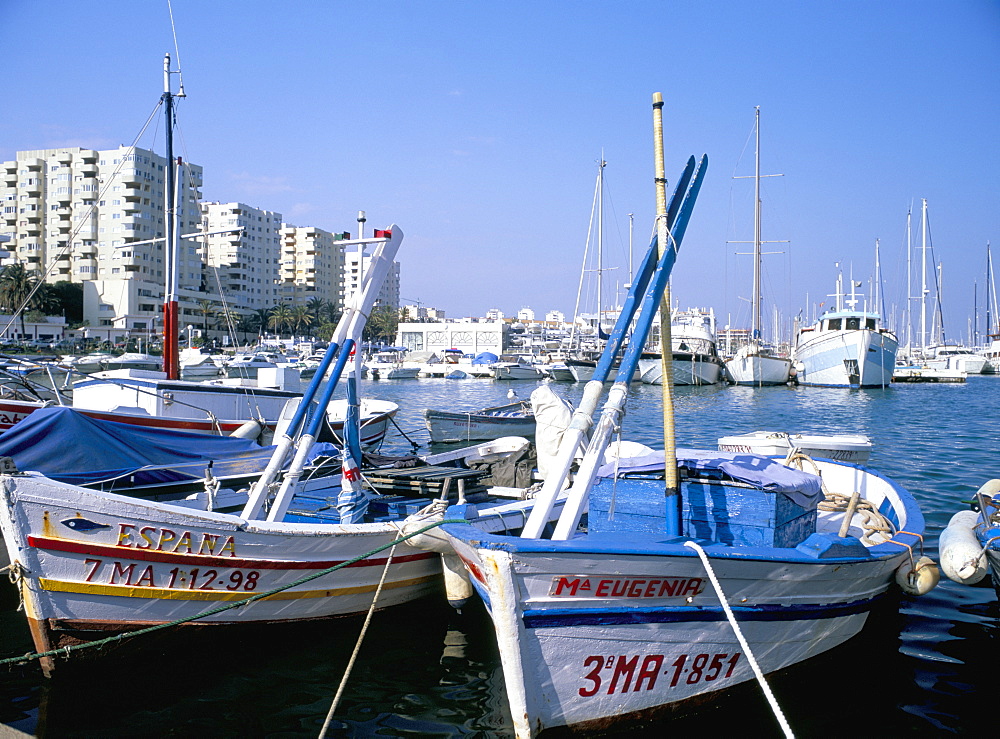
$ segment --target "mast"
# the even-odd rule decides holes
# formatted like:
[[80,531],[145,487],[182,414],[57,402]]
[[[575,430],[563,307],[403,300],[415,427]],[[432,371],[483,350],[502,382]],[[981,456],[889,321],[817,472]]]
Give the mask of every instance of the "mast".
[[598,212],[597,235],[597,346],[600,346],[602,307],[603,258],[603,172],[606,162],[603,158],[603,150],[599,164],[598,185]]
[[911,263],[912,245],[911,221],[912,207],[907,212],[906,228],[907,258],[906,256],[907,270],[907,284],[906,288],[907,296],[905,312],[905,318],[907,358],[909,359],[912,352],[912,303],[913,299],[912,292],[912,267]]
[[[173,154],[174,96],[171,91],[170,76],[170,56],[168,52],[164,59],[164,90],[162,99],[166,121],[165,131],[166,139],[166,161],[164,223],[166,250],[165,258],[166,268],[166,278],[164,302],[164,329],[163,370],[169,379],[179,379],[178,316],[178,277],[177,273],[178,237],[176,200],[175,193],[175,163]],[[183,95],[182,88],[178,95]]]
[[760,313],[761,293],[761,208],[760,185],[760,107],[755,105],[755,182],[754,197],[755,201],[754,214],[754,243],[753,266],[752,319],[752,339],[758,343],[761,338],[761,317]]
[[926,272],[927,268],[927,200],[922,198],[922,240],[921,283],[920,306],[920,331],[921,351],[925,352],[927,345],[926,304],[926,298],[928,293]]

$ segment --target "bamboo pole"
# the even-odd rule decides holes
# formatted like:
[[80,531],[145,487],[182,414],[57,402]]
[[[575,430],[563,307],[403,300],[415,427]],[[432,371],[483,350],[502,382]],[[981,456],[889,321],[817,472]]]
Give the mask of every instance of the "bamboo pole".
[[[670,291],[668,283],[661,300],[659,312],[660,324],[661,382],[663,413],[665,496],[677,498],[679,510],[679,491],[677,474],[676,447],[672,390],[672,355],[670,301]],[[667,248],[675,248],[668,234],[667,223],[666,188],[663,142],[662,115],[663,101],[661,93],[653,93],[654,143],[658,253],[661,258]],[[668,505],[668,521],[670,518],[670,506]]]

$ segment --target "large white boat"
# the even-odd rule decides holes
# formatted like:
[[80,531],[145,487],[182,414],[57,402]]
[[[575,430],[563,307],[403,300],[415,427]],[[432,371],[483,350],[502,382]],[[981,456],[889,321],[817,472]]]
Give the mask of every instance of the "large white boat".
[[[716,350],[714,310],[694,309],[672,313],[671,325],[672,367],[672,384],[677,385],[705,385],[719,382],[723,369],[723,363]],[[644,352],[638,366],[642,382],[646,384],[661,385],[663,377],[660,352]]]
[[888,387],[892,381],[898,344],[895,334],[882,327],[878,313],[855,310],[857,299],[854,294],[853,280],[851,297],[845,301],[842,289],[842,275],[838,275],[837,288],[837,305],[835,309],[821,316],[815,324],[799,329],[793,357],[797,383],[801,385],[864,388]]
[[791,360],[778,354],[762,340],[761,323],[761,242],[760,149],[760,110],[757,106],[755,120],[756,147],[755,152],[755,189],[753,275],[751,303],[751,331],[749,343],[741,347],[734,356],[725,362],[725,370],[728,380],[734,384],[755,386],[780,385],[788,382],[791,369]]

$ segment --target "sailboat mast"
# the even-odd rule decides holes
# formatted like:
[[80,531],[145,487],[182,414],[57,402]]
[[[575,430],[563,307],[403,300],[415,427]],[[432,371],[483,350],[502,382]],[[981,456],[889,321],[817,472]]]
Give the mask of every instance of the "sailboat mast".
[[920,301],[920,332],[921,350],[927,350],[926,304],[926,298],[928,293],[926,272],[927,268],[927,200],[922,198],[922,258],[921,267],[922,275]]
[[905,315],[906,339],[907,356],[909,360],[912,350],[912,304],[913,300],[912,291],[912,267],[911,263],[912,245],[911,220],[912,211],[908,209],[906,222],[907,264],[906,302]]
[[754,216],[754,246],[753,269],[752,318],[752,339],[758,342],[761,338],[761,318],[760,314],[761,292],[761,208],[760,185],[760,108],[756,105],[755,110],[755,182],[754,197],[755,201]]
[[601,159],[599,163],[598,188],[598,212],[597,235],[597,336],[599,341],[601,336],[603,267],[603,188],[603,171],[606,165],[602,152]]
[[173,153],[173,126],[174,122],[173,97],[170,80],[170,56],[168,52],[164,59],[164,90],[162,98],[166,122],[165,128],[166,144],[166,163],[164,221],[166,252],[166,279],[164,303],[164,327],[163,370],[169,379],[178,379],[179,372],[178,322],[177,275],[177,234],[175,188],[175,165]]

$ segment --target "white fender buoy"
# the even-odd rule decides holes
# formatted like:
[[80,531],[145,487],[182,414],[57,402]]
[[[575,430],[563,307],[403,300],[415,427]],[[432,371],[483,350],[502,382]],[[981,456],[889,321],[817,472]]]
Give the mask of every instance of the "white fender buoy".
[[988,572],[988,564],[981,545],[976,537],[973,529],[980,517],[976,511],[957,511],[939,537],[939,554],[941,567],[948,578],[960,584],[975,585],[985,578]]
[[927,594],[937,585],[940,579],[940,570],[930,557],[924,556],[918,559],[912,567],[907,562],[896,569],[895,579],[900,588],[909,595],[919,596]]
[[448,603],[457,610],[461,610],[473,595],[473,588],[469,576],[461,559],[452,551],[451,553],[441,555],[445,587]]
[[235,438],[252,439],[257,439],[263,430],[262,424],[256,420],[249,420],[231,433],[230,436]]

